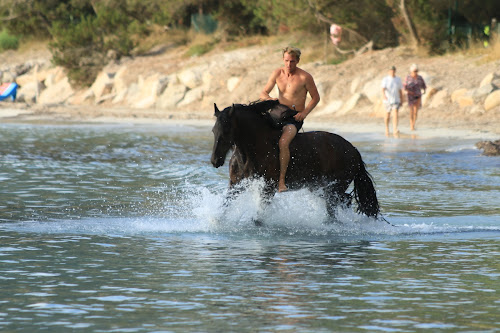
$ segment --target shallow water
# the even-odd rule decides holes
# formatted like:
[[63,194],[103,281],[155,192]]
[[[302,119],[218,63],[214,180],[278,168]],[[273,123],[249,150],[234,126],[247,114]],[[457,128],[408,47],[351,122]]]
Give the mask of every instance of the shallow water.
[[[249,182],[246,190],[225,212],[221,207],[227,183],[227,166],[215,170],[209,163],[212,141],[210,128],[189,126],[59,125],[1,124],[0,129],[0,331],[165,332],[235,331],[284,332],[461,331],[500,332],[500,264],[500,158],[481,156],[472,139],[388,139],[374,134],[340,133],[357,146],[375,180],[383,214],[392,225],[363,217],[349,210],[339,210],[337,223],[330,223],[323,200],[318,193],[302,190],[275,196],[269,208],[262,208],[259,198],[260,181]],[[258,216],[266,225],[256,228],[251,221]]]

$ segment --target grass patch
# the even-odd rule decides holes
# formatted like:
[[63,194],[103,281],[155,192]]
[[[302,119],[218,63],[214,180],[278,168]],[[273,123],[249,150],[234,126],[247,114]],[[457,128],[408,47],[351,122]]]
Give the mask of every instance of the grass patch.
[[16,36],[10,35],[6,29],[3,29],[0,33],[0,51],[11,50],[17,50],[19,46],[19,40]]

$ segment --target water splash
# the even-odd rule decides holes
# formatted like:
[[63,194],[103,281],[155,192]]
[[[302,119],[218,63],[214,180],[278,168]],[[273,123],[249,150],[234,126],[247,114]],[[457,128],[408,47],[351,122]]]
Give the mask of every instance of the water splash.
[[[422,235],[450,233],[485,232],[500,232],[500,225],[498,217],[442,217],[410,218],[392,217],[388,219],[391,223],[357,214],[352,208],[338,208],[334,219],[327,214],[326,200],[322,196],[321,190],[313,191],[306,189],[275,194],[268,205],[264,203],[261,194],[265,184],[262,179],[243,181],[240,194],[232,200],[226,201],[227,191],[198,185],[184,186],[174,194],[170,193],[163,206],[164,210],[160,213],[155,209],[156,216],[105,218],[86,218],[75,220],[32,221],[0,224],[1,229],[40,233],[65,233],[115,235],[122,236],[142,234],[181,233],[205,233],[280,236],[317,236],[364,237]],[[261,226],[257,226],[255,221],[263,222]]]

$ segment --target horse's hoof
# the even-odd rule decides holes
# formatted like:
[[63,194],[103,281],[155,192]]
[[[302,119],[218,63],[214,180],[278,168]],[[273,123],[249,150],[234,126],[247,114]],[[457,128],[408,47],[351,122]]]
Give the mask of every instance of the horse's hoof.
[[261,221],[259,220],[254,220],[254,222],[255,226],[260,227],[261,227],[265,224]]

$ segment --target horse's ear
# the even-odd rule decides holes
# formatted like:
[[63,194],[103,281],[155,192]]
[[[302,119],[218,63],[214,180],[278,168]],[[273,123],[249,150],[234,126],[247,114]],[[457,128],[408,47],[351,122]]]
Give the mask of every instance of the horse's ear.
[[233,116],[232,115],[234,111],[235,106],[233,102],[232,106],[229,111],[229,116]]
[[214,105],[214,115],[217,117],[220,113],[220,112],[215,102]]

